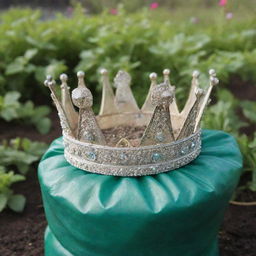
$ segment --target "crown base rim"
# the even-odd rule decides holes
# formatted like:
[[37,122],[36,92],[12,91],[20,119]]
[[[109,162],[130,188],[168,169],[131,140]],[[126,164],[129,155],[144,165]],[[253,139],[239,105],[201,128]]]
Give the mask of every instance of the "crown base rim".
[[70,164],[84,171],[92,173],[97,174],[112,176],[133,177],[140,176],[155,175],[175,170],[188,164],[192,161],[198,157],[201,151],[201,147],[195,150],[189,154],[177,159],[161,163],[150,165],[133,166],[109,165],[90,162],[83,159],[83,161],[77,157],[72,155],[67,152],[63,153],[65,157]]
[[201,150],[201,130],[198,130],[197,132],[186,138],[167,144],[162,144],[133,148],[119,148],[99,145],[83,143],[72,138],[67,135],[63,137],[65,146],[64,155],[67,161],[72,165],[78,168],[89,172],[107,175],[118,176],[138,176],[151,175],[169,171],[182,167],[195,159],[199,154]]

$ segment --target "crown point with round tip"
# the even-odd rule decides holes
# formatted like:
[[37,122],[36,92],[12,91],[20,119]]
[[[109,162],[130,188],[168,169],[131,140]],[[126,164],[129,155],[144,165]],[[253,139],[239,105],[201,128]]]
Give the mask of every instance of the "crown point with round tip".
[[151,96],[151,100],[153,105],[155,106],[165,104],[169,105],[172,102],[173,98],[173,93],[169,86],[164,83],[158,85],[156,85],[153,90]]
[[214,69],[210,69],[209,71],[209,75],[214,76],[216,76],[216,71]]
[[56,84],[55,80],[51,80],[53,81],[48,82],[49,86],[55,86]]
[[151,80],[156,80],[157,76],[158,75],[154,72],[150,74],[149,77]]
[[72,92],[72,98],[74,105],[80,108],[83,108],[92,107],[93,103],[93,98],[91,92],[86,88],[75,88]]
[[214,77],[210,77],[210,81],[212,85],[217,85],[219,82],[218,78]]
[[85,74],[83,71],[78,71],[77,73],[77,77],[80,78],[84,78]]
[[170,69],[164,69],[163,72],[164,75],[169,75],[170,73]]
[[214,81],[214,85],[220,84],[219,83],[219,79],[217,78],[216,77]]
[[52,81],[52,79],[53,79],[51,75],[47,75],[46,78],[47,81]]
[[64,73],[60,75],[60,79],[62,82],[66,82],[68,80],[68,76]]
[[204,94],[204,90],[201,88],[197,88],[196,93],[196,95],[200,95],[199,96],[203,94]]
[[46,79],[44,82],[44,84],[47,88],[48,86],[48,82],[50,82]]
[[193,71],[192,75],[194,78],[198,78],[200,74],[201,73],[197,70]]
[[100,71],[100,74],[103,75],[107,75],[108,74],[108,70],[104,68],[103,67]]

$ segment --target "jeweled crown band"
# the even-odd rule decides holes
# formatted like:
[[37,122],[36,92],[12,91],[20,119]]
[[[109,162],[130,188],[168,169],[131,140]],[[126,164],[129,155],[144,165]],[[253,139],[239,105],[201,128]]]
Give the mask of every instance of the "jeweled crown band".
[[128,148],[121,148],[97,145],[87,145],[87,143],[80,142],[67,135],[64,135],[65,155],[66,158],[69,163],[83,170],[95,173],[118,176],[139,176],[156,174],[176,169],[187,164],[196,158],[200,154],[201,145],[200,130],[185,139],[178,140],[173,143],[149,146]]

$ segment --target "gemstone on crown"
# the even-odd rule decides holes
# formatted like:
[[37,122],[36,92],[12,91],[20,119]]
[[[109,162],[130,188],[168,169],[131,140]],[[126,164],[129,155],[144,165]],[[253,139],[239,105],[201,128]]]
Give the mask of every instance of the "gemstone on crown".
[[[194,71],[192,75],[192,83],[188,99],[182,111],[178,108],[175,95],[175,88],[171,83],[169,78],[170,72],[169,68],[163,71],[163,83],[157,84],[157,73],[150,73],[151,86],[141,110],[138,106],[130,88],[131,78],[127,72],[119,71],[114,79],[115,93],[110,83],[107,69],[101,71],[103,91],[99,115],[95,116],[92,109],[93,103],[93,96],[84,81],[85,74],[81,71],[77,72],[78,82],[78,87],[74,89],[70,95],[67,83],[68,78],[66,74],[60,75],[61,85],[61,98],[56,92],[56,83],[49,75],[44,84],[50,89],[52,98],[57,108],[63,133],[64,155],[67,161],[72,165],[83,170],[94,173],[119,176],[139,176],[156,174],[176,169],[189,163],[200,154],[201,146],[201,135],[200,123],[204,110],[207,106],[212,89],[218,82],[215,71],[211,68],[208,90],[202,90],[199,86],[199,71]],[[145,131],[141,137],[123,135],[115,145],[110,144],[104,133],[105,130],[112,131],[114,135],[117,126],[132,126],[134,134],[137,126]],[[74,105],[78,108],[78,112],[74,109]]]

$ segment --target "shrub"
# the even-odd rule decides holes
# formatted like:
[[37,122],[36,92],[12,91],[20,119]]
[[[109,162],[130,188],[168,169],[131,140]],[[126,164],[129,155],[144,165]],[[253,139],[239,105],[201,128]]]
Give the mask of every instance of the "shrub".
[[46,106],[35,107],[32,101],[28,101],[23,104],[18,101],[21,95],[18,91],[11,91],[0,97],[0,118],[1,118],[8,122],[13,121],[19,121],[26,124],[33,124],[37,129],[40,133],[45,134],[49,132],[51,125],[51,121],[47,116],[50,112],[50,108]]
[[[56,77],[63,71],[74,72],[80,69],[85,70],[87,83],[93,91],[99,92],[98,76],[97,70],[102,67],[108,68],[112,75],[119,69],[124,69],[132,73],[134,79],[132,85],[138,100],[141,104],[149,86],[148,73],[154,71],[160,73],[165,66],[171,69],[174,83],[182,90],[187,84],[193,69],[200,69],[203,73],[201,79],[206,82],[206,72],[209,67],[215,67],[221,81],[227,85],[231,74],[240,74],[244,80],[256,80],[255,73],[252,67],[256,64],[256,52],[254,46],[256,42],[256,31],[253,25],[256,21],[254,15],[246,19],[227,21],[222,19],[222,14],[216,11],[209,13],[216,15],[210,18],[211,26],[204,26],[208,21],[204,20],[198,24],[193,24],[188,20],[181,22],[179,17],[170,18],[164,11],[154,12],[140,11],[140,13],[128,15],[122,10],[119,15],[111,15],[104,13],[97,16],[85,16],[81,8],[76,8],[73,14],[73,20],[60,14],[56,14],[56,18],[51,20],[42,20],[41,12],[27,9],[21,10],[13,9],[1,15],[0,35],[2,39],[0,43],[0,55],[2,56],[0,64],[0,90],[3,94],[11,90],[16,90],[20,92],[23,100],[32,98],[39,94],[46,95],[46,89],[41,85],[47,73]],[[72,79],[70,84],[75,84]]]
[[[19,212],[23,211],[25,204],[26,200],[24,196],[20,194],[14,194],[14,193],[11,187],[14,183],[25,180],[25,176],[31,167],[31,164],[39,160],[39,159],[46,149],[47,145],[44,143],[37,142],[33,142],[28,139],[24,138],[15,138],[8,142],[4,140],[1,146],[0,144],[0,212],[7,207],[15,211]],[[10,168],[15,168],[16,172],[10,170]]]
[[12,189],[9,187],[14,183],[25,180],[25,177],[22,175],[16,174],[15,175],[13,171],[7,171],[5,167],[4,166],[0,166],[0,213],[4,208],[9,207],[13,210],[17,212],[19,212],[23,211],[25,204],[26,198],[22,195],[18,194],[14,194]]

